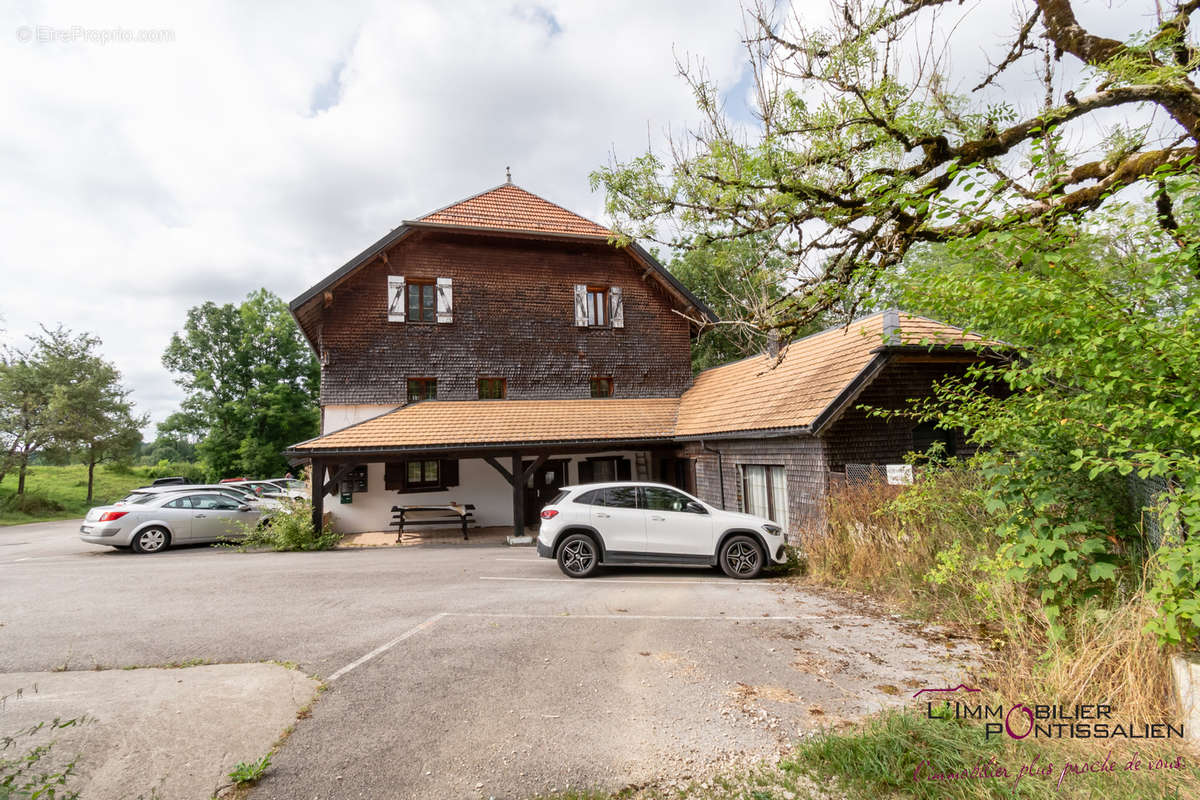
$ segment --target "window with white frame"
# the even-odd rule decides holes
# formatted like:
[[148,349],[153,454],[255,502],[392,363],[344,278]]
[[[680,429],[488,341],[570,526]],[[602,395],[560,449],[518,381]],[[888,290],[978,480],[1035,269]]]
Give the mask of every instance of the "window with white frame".
[[744,512],[768,518],[787,530],[788,526],[788,502],[786,472],[784,466],[772,465],[741,465],[742,491],[742,503]]

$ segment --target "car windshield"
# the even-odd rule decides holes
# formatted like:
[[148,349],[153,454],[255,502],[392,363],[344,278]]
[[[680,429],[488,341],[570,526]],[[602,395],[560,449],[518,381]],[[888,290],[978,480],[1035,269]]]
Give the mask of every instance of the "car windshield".
[[122,499],[121,503],[132,504],[145,504],[157,496],[157,494],[134,492]]

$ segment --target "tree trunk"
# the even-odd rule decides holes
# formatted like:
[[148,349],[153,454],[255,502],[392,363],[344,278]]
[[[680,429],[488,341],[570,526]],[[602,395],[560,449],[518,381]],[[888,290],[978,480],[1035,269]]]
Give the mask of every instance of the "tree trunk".
[[89,449],[88,475],[87,494],[86,503],[91,504],[93,500],[93,493],[94,471],[96,461],[94,453]]
[[17,494],[19,496],[23,496],[25,491],[25,484],[27,465],[27,459],[22,459],[21,463],[19,467],[19,472]]

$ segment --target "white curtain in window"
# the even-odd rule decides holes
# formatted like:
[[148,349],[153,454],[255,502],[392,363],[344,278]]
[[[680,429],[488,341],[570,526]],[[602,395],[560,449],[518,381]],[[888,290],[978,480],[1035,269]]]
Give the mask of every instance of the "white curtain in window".
[[783,467],[773,467],[769,470],[774,514],[773,521],[780,525],[784,530],[788,530],[788,500],[787,493],[786,472]]
[[761,516],[768,516],[768,486],[766,468],[762,466],[744,466],[744,471],[746,495],[746,512]]

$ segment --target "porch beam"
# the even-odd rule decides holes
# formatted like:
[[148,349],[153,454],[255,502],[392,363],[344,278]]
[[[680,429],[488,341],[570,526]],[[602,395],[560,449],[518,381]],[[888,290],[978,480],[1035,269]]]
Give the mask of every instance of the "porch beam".
[[[524,472],[522,462],[522,454],[515,451],[512,455],[512,466],[511,470],[513,495],[513,536],[520,537],[525,535],[524,504],[524,493],[525,487]],[[522,476],[518,480],[517,476]]]
[[324,485],[325,463],[317,459],[313,459],[310,465],[312,492],[312,519],[314,532],[319,532],[322,528],[324,505]]
[[549,453],[542,453],[533,461],[529,467],[523,470],[521,477],[521,484],[524,486],[532,475],[548,460]]
[[340,481],[350,472],[362,464],[353,462],[351,463],[341,464],[324,485],[323,488],[325,494],[331,494]]
[[493,456],[488,455],[483,457],[483,460],[490,465],[501,474],[510,485],[512,485],[514,481],[512,473],[496,460]]

